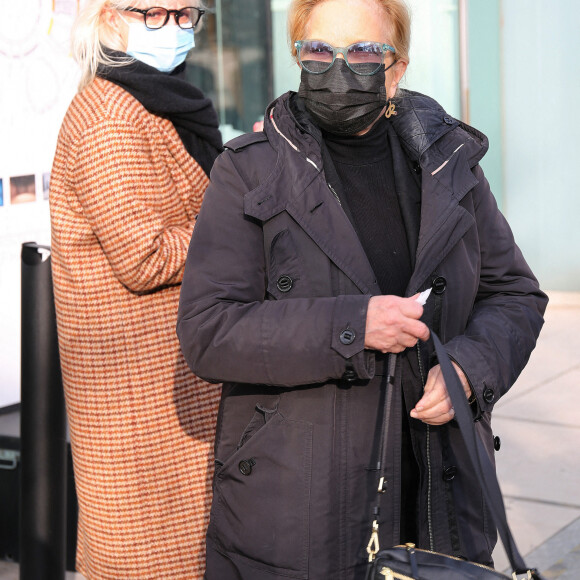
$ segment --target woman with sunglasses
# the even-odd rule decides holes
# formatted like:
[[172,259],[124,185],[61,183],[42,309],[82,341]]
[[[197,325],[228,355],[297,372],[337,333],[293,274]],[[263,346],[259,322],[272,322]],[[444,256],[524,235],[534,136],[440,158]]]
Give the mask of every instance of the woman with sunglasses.
[[[478,163],[489,147],[483,134],[450,117],[432,98],[397,88],[409,61],[409,15],[402,0],[293,0],[289,14],[290,39],[301,70],[300,88],[277,99],[267,108],[263,132],[236,138],[217,161],[192,239],[181,292],[177,332],[190,367],[203,378],[224,381],[217,431],[214,497],[207,537],[207,580],[363,579],[370,551],[404,542],[490,565],[495,532],[454,421],[454,413],[429,338],[431,328],[441,336],[458,373],[489,453],[494,453],[490,414],[495,402],[512,386],[535,345],[547,300],[514,241]],[[387,437],[381,439],[381,425],[386,422]]]
[[184,79],[185,58],[192,47],[205,10],[195,0],[87,0],[73,29],[73,53],[81,69],[80,87],[64,119],[57,146],[51,179],[52,261],[60,351],[79,505],[77,568],[87,579],[190,579],[202,578],[213,469],[213,440],[220,387],[208,385],[192,374],[181,354],[175,331],[178,299],[187,250],[213,162],[222,148],[216,113],[210,100]]

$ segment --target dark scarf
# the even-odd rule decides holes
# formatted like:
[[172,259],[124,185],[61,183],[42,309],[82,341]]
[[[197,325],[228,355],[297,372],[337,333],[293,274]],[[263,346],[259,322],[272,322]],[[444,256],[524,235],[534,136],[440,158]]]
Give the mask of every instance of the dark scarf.
[[[178,133],[187,151],[198,163],[208,176],[214,161],[223,149],[221,133],[218,128],[217,114],[210,99],[206,98],[200,90],[186,81],[184,77],[185,62],[170,73],[164,73],[138,60],[122,66],[110,66],[100,65],[96,75],[111,82],[127,91],[134,97],[151,113],[171,121]],[[106,50],[107,55],[113,58],[126,59],[127,55],[121,52]]]

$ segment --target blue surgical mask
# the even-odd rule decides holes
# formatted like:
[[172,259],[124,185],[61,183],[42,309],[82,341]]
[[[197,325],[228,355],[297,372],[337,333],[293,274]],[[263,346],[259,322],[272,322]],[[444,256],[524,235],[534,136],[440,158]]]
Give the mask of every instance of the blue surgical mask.
[[128,23],[129,28],[127,54],[144,63],[166,73],[173,71],[177,66],[184,62],[188,53],[195,45],[193,29],[182,29],[175,25],[166,25],[160,29],[152,30],[148,29],[140,22]]

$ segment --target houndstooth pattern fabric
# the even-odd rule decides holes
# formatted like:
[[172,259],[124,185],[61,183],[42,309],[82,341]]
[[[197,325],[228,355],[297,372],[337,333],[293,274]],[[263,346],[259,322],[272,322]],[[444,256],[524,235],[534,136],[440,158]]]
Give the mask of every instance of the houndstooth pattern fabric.
[[180,285],[190,237],[208,180],[204,172],[187,153],[170,121],[150,114],[130,94],[113,84],[98,78],[72,101],[60,131],[51,178],[50,197],[52,236],[52,264],[61,360],[79,505],[77,569],[90,580],[161,579],[194,579],[203,577],[205,534],[209,516],[213,467],[213,442],[220,388],[192,375],[181,354],[175,328]]

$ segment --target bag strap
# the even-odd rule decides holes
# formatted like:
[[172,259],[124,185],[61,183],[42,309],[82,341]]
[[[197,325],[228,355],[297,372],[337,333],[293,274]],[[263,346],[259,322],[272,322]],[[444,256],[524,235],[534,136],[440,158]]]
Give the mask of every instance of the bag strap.
[[542,580],[537,571],[526,566],[516,544],[508,524],[502,494],[494,467],[480,437],[475,430],[472,413],[463,388],[446,351],[435,333],[431,332],[436,352],[446,385],[448,393],[455,411],[455,418],[460,428],[460,432],[467,448],[470,461],[480,483],[486,501],[490,508],[496,526],[514,574],[527,574],[527,578]]
[[385,378],[385,393],[383,407],[382,418],[380,414],[378,419],[381,423],[380,428],[379,448],[376,466],[377,477],[376,502],[372,509],[372,519],[371,534],[367,549],[369,563],[373,561],[380,548],[378,535],[379,527],[378,521],[380,512],[380,497],[386,490],[385,473],[386,469],[388,426],[392,403],[397,355],[390,352],[387,363],[387,375]]

